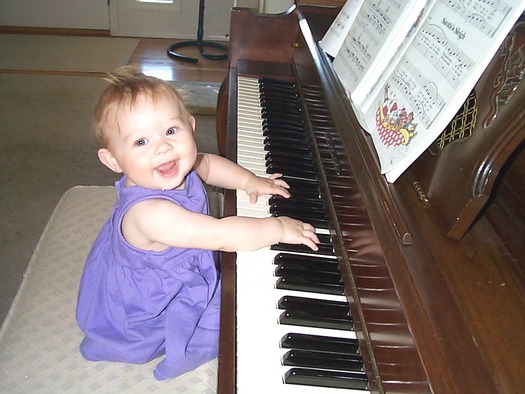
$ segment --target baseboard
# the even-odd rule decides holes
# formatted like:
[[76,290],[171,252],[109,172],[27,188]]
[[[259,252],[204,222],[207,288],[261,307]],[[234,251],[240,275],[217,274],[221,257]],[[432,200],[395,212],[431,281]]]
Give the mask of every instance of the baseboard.
[[86,36],[107,37],[111,37],[110,30],[102,29],[59,28],[43,27],[19,26],[8,26],[0,25],[0,33],[5,34],[16,34],[53,35],[76,36]]

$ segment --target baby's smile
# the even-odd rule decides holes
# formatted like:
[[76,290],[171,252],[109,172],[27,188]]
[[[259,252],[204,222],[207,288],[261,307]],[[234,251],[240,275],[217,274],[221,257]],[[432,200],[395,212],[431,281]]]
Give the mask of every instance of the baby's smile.
[[170,161],[168,162],[163,164],[155,168],[155,171],[164,177],[169,177],[177,173],[177,161]]

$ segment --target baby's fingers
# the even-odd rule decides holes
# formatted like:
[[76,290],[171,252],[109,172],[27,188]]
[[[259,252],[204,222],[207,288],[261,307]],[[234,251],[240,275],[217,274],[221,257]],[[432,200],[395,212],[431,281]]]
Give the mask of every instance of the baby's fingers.
[[288,183],[281,179],[283,175],[284,174],[279,173],[275,173],[270,176],[270,179],[274,181],[275,183],[276,184],[280,186],[288,189],[289,187]]
[[320,248],[316,245],[320,243],[320,241],[317,236],[315,232],[315,228],[309,224],[304,223],[303,226],[304,226],[303,235],[303,241],[302,243],[307,246],[311,249],[315,251],[316,251]]
[[255,204],[257,202],[259,195],[260,194],[256,191],[249,193],[249,200],[251,204]]

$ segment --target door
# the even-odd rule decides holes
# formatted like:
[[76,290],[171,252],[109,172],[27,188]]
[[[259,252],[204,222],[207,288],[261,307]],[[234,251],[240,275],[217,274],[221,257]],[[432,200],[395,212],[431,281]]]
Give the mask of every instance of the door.
[[[110,0],[110,26],[111,34],[115,36],[150,37],[159,37],[185,39],[196,39],[199,13],[199,1],[195,0]],[[205,9],[204,26],[205,38],[212,40],[225,40],[229,32],[229,25],[230,11],[234,0],[208,0]]]

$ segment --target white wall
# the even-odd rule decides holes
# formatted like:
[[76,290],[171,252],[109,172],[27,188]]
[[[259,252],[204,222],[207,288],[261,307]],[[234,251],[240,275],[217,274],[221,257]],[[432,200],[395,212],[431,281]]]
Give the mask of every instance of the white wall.
[[0,0],[0,25],[7,26],[62,28],[99,29],[109,29],[109,17],[108,4],[107,0]]
[[[125,14],[129,11],[117,7],[117,0],[111,0],[111,8],[107,0],[0,0],[0,26],[11,26],[78,29],[96,29],[111,30],[113,35],[144,37],[158,37],[192,39],[196,38],[198,22],[198,0],[182,0],[181,11],[176,13],[159,13],[151,18],[147,16],[138,19],[130,18]],[[224,40],[229,32],[230,12],[234,0],[208,0],[206,3],[204,29],[206,39]],[[119,17],[116,12],[124,14]]]

